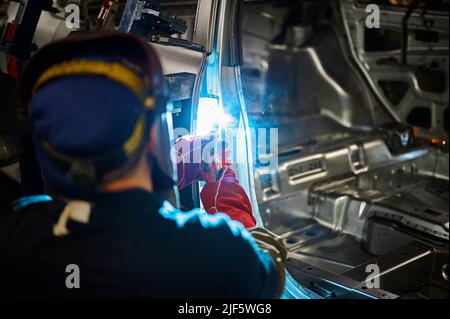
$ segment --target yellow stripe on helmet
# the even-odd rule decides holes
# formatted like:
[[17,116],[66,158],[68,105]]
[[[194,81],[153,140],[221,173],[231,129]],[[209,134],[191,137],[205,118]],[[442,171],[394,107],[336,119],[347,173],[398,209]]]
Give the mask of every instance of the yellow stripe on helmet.
[[123,149],[127,155],[128,156],[134,155],[136,151],[140,148],[144,134],[145,126],[145,120],[143,116],[141,116],[138,120],[133,132],[131,135],[125,142],[122,146]]
[[81,59],[79,60],[75,60],[63,62],[59,64],[54,65],[42,73],[33,88],[33,94],[43,85],[49,81],[57,78],[78,75],[82,75],[103,76],[126,87],[134,93],[144,104],[147,110],[154,108],[155,104],[153,98],[147,96],[148,79],[145,77],[143,78],[119,62],[111,62],[88,60]]

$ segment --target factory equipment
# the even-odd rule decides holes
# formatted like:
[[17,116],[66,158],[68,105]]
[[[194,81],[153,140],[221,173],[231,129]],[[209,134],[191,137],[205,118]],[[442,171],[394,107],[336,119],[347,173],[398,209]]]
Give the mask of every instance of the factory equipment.
[[[448,196],[448,11],[444,1],[413,2],[409,9],[393,1],[376,1],[381,11],[381,29],[368,29],[365,25],[367,1],[310,1],[306,0],[274,1],[202,0],[195,4],[129,0],[125,1],[107,1],[93,6],[92,1],[81,1],[81,8],[96,8],[93,12],[82,9],[82,30],[65,30],[61,2],[58,14],[42,13],[33,41],[27,32],[26,46],[3,45],[0,49],[0,66],[4,72],[13,75],[8,56],[15,53],[26,60],[32,50],[54,39],[67,36],[72,32],[117,29],[146,36],[161,58],[169,89],[174,135],[217,133],[230,144],[237,175],[251,199],[258,224],[280,235],[289,249],[288,272],[285,298],[448,298],[448,245],[449,223]],[[181,206],[187,209],[199,206],[199,184],[181,192]],[[0,29],[13,24],[10,17],[2,19],[2,12],[17,12],[10,7],[8,11],[0,11]],[[23,152],[2,138],[0,129],[0,143],[19,154]],[[188,23],[188,16],[195,19],[195,26]],[[54,27],[42,33],[44,24]],[[6,174],[15,178],[14,169]]]
[[[296,281],[325,298],[355,298],[354,291],[372,298],[448,298],[448,283],[447,279],[449,222],[448,199],[448,122],[448,89],[439,84],[448,83],[448,4],[423,4],[414,10],[380,1],[380,29],[368,29],[365,23],[367,1],[292,1],[285,5],[249,3],[244,14],[243,31],[244,41],[243,89],[251,124],[256,127],[278,127],[278,168],[263,164],[266,152],[256,156],[255,181],[259,210],[265,226],[283,237],[290,252],[287,268]],[[401,31],[408,30],[406,44]]]

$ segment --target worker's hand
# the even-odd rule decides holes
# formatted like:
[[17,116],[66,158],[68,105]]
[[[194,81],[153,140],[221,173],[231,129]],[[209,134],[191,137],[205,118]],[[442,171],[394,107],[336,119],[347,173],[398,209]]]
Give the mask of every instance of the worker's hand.
[[281,238],[277,235],[264,228],[254,228],[249,230],[253,237],[256,243],[262,251],[270,255],[273,261],[276,266],[279,277],[279,281],[278,298],[283,293],[285,281],[285,269],[288,252]]
[[200,194],[203,205],[207,213],[212,214],[223,213],[228,215],[232,219],[240,222],[247,228],[252,228],[256,226],[256,220],[252,213],[252,207],[249,199],[245,191],[241,186],[236,178],[235,172],[229,165],[225,165],[219,172],[217,181],[207,182]]
[[227,159],[229,152],[226,146],[225,142],[221,142],[215,134],[210,134],[205,136],[185,136],[175,141],[175,145],[178,175],[178,187],[181,189],[195,182],[203,181],[208,182],[212,182],[216,181],[219,170],[224,167],[230,165]]
[[175,142],[177,156],[178,178],[178,187],[181,189],[195,182],[202,181],[207,182],[200,195],[205,210],[210,214],[223,213],[228,215],[232,219],[240,222],[247,228],[252,228],[256,226],[256,221],[252,213],[252,207],[249,199],[245,191],[239,183],[228,159],[229,155],[229,150],[224,142],[219,141],[216,135],[211,134],[206,136],[186,136],[179,139]]

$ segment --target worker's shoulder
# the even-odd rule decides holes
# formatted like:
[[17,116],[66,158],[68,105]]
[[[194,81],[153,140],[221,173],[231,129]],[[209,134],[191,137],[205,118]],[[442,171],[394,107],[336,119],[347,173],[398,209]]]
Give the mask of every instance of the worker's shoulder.
[[22,238],[22,235],[26,236],[30,236],[30,229],[33,229],[33,235],[37,232],[45,232],[51,227],[60,211],[64,208],[64,203],[54,199],[50,196],[46,195],[34,195],[20,198],[10,204],[9,208],[5,211],[0,213],[0,242],[8,238]]
[[165,202],[159,211],[161,216],[172,224],[172,226],[176,228],[178,232],[192,238],[215,239],[216,242],[220,242],[221,239],[229,241],[236,240],[240,240],[248,242],[252,242],[253,240],[251,236],[241,223],[231,220],[226,214],[219,214],[211,215],[203,213],[199,210],[195,210],[188,212],[183,212],[176,209],[167,202]]
[[[207,279],[212,282],[221,280],[220,284],[225,295],[236,296],[259,298],[264,295],[273,297],[274,293],[265,291],[276,286],[277,278],[275,266],[270,256],[261,250],[250,233],[241,223],[231,220],[229,216],[222,214],[209,215],[194,211],[184,213],[174,209],[171,205],[166,203],[160,210],[160,214],[173,223],[171,227],[175,226],[177,230],[172,232],[173,236],[169,236],[167,243],[181,263],[185,265],[185,271],[193,276],[197,274],[201,281]],[[228,278],[225,284],[223,278]]]
[[[62,202],[55,200],[49,195],[34,195],[22,197],[12,202],[7,210],[0,215],[1,218],[0,221],[7,219],[22,218],[29,215],[27,214],[29,213],[38,211],[43,212],[51,212],[59,209],[65,205]],[[36,213],[33,214],[36,215]]]

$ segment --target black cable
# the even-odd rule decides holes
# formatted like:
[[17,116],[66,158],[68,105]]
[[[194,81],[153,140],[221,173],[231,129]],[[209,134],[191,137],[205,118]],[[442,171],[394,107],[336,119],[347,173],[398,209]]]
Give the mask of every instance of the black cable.
[[410,18],[415,9],[417,8],[419,4],[419,0],[413,0],[409,6],[402,20],[402,28],[401,37],[402,35],[401,44],[401,57],[402,63],[406,65],[408,61],[407,62],[408,46],[408,34],[409,36],[408,23]]

